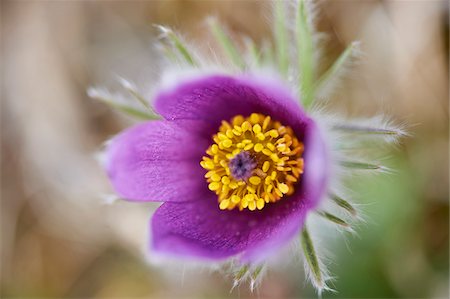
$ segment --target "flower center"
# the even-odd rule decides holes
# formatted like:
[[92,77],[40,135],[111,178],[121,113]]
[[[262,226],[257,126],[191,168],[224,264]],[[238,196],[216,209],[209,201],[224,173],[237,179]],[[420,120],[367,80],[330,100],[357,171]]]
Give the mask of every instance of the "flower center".
[[248,151],[242,151],[234,156],[229,162],[228,164],[232,177],[238,180],[245,180],[249,179],[251,175],[257,164],[255,160]]
[[248,209],[252,211],[263,209],[266,204],[275,202],[287,195],[293,194],[295,185],[303,171],[303,160],[301,156],[303,152],[303,145],[295,136],[291,128],[271,119],[272,117],[254,113],[245,119],[241,114],[236,116],[229,122],[223,121],[218,133],[213,136],[214,143],[207,149],[206,154],[200,163],[202,167],[209,171],[204,175],[209,183],[208,187],[218,195],[219,207],[221,210],[239,208],[239,210]]

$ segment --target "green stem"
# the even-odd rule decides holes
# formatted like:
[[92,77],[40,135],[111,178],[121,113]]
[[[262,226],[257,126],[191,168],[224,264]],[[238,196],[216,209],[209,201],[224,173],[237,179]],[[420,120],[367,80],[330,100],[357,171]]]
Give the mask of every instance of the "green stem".
[[280,71],[286,77],[288,73],[289,62],[288,55],[288,48],[287,33],[285,21],[286,16],[285,12],[284,1],[280,0],[275,1],[275,32],[276,46],[277,60]]
[[297,36],[298,58],[299,68],[301,71],[299,84],[301,89],[302,101],[305,108],[309,108],[313,102],[315,94],[313,81],[314,79],[314,73],[313,66],[314,68],[313,55],[314,48],[312,33],[308,20],[307,11],[304,0],[300,0],[298,5],[297,18]]
[[357,47],[358,43],[356,42],[352,42],[333,64],[320,78],[316,81],[314,89],[316,90],[320,90],[326,86],[329,82],[333,80],[335,76],[339,73],[353,55],[354,52]]
[[357,213],[355,208],[347,201],[342,198],[343,197],[338,196],[335,194],[329,194],[330,198],[340,207],[344,209],[349,212],[352,216],[356,216]]
[[316,253],[314,247],[313,243],[311,239],[308,231],[306,225],[305,226],[302,231],[301,238],[301,243],[304,254],[307,264],[309,267],[313,276],[313,278],[318,288],[323,288],[324,284],[320,267],[319,261]]
[[245,67],[245,63],[242,58],[232,41],[222,29],[219,25],[215,19],[209,19],[208,22],[209,25],[214,37],[221,46],[231,61],[239,68],[244,69]]

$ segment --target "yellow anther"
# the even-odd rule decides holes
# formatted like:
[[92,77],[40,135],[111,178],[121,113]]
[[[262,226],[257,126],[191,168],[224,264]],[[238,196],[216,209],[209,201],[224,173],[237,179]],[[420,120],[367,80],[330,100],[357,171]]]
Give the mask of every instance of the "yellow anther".
[[218,145],[217,144],[213,144],[211,147],[211,151],[214,155],[218,153],[219,149]]
[[231,128],[230,124],[226,121],[222,121],[221,123],[223,127],[227,128],[225,129],[230,129]]
[[221,182],[225,185],[229,185],[231,181],[230,181],[229,177],[225,176],[224,175],[221,179]]
[[253,176],[249,178],[250,183],[254,185],[259,185],[261,182],[261,178],[257,176]]
[[253,132],[257,134],[260,133],[262,129],[260,125],[259,124],[255,124],[254,126],[253,124]]
[[217,182],[221,181],[221,179],[220,175],[219,175],[215,173],[212,175],[211,174],[211,179],[212,181]]
[[284,126],[280,126],[278,129],[278,133],[282,135],[284,135],[286,132],[286,128]]
[[235,189],[239,187],[238,186],[237,182],[233,181],[231,181],[228,185],[231,189]]
[[260,132],[256,134],[256,136],[259,140],[263,141],[265,139],[265,135],[262,133]]
[[217,136],[219,139],[220,140],[226,140],[229,138],[223,133],[218,133]]
[[271,156],[272,154],[272,152],[268,149],[265,148],[262,150],[263,154],[264,154],[268,156]]
[[277,184],[279,185],[277,186],[280,191],[284,194],[288,193],[289,189],[288,185],[283,183],[279,183],[281,184]]
[[278,131],[274,129],[273,129],[268,132],[271,137],[273,138],[277,138],[279,135]]
[[274,162],[278,162],[279,160],[278,156],[276,156],[278,155],[274,153],[270,155],[270,157]]
[[283,194],[279,189],[275,188],[274,189],[274,190],[277,196],[278,195],[280,197],[284,196],[283,195]]
[[258,144],[255,144],[254,149],[256,153],[257,151],[257,153],[262,151],[264,148],[264,146],[260,143],[256,143]]
[[238,126],[242,125],[243,121],[244,121],[244,117],[242,115],[238,115],[234,117],[232,121],[232,123],[234,126]]
[[281,152],[285,152],[287,148],[286,144],[282,143],[282,144],[277,145],[277,150]]
[[227,140],[222,141],[222,145],[226,148],[227,148],[231,147],[232,143],[233,142],[229,139],[225,139]]
[[247,201],[248,202],[250,202],[254,200],[254,195],[252,194],[248,194],[246,195],[245,195],[243,199]]
[[222,185],[218,182],[211,182],[208,186],[208,188],[212,191],[218,190],[221,186]]
[[227,199],[223,200],[222,200],[219,205],[219,207],[222,211],[223,210],[227,209],[230,204],[230,201]]
[[214,162],[212,160],[209,160],[205,161],[201,161],[201,163],[200,163],[202,167],[206,169],[211,170],[215,168]]
[[241,202],[241,198],[240,197],[236,195],[232,195],[231,198],[232,203],[236,204],[240,202]]
[[295,182],[297,181],[297,178],[293,177],[295,176],[290,175],[286,175],[286,178],[288,181]]
[[[300,176],[303,172],[303,162],[302,155],[304,150],[303,145],[296,137],[292,129],[272,120],[271,117],[256,113],[252,113],[248,118],[238,115],[229,121],[222,121],[219,131],[212,137],[213,143],[207,150],[200,164],[206,170],[205,177],[208,183],[208,188],[217,194],[220,210],[227,210],[237,209],[241,211],[245,209],[252,211],[262,210],[267,204],[276,202],[294,193],[296,185],[300,180]],[[239,162],[244,168],[249,166],[248,175],[241,176],[242,169],[237,172],[235,164],[229,162],[240,157],[242,152],[248,153],[245,159]]]
[[245,144],[244,150],[248,151],[249,150],[253,148],[253,144],[251,143],[246,145]]
[[258,210],[262,210],[265,204],[265,203],[264,199],[260,198],[256,201],[256,206]]
[[267,144],[266,142],[266,147],[273,152],[275,151],[275,147],[272,143],[268,142]]
[[247,185],[246,188],[246,190],[252,194],[255,194],[256,193],[256,189],[253,187],[249,185]]
[[266,130],[270,122],[271,118],[270,116],[266,116],[264,119],[262,128],[264,129],[262,130]]
[[251,130],[252,126],[251,125],[248,121],[245,121],[242,125],[242,131],[245,132]]
[[259,123],[260,119],[260,118],[259,114],[255,113],[252,113],[250,116],[250,121],[254,124],[255,124]]
[[256,203],[255,201],[252,201],[248,202],[248,207],[250,211],[252,211],[256,210]]
[[243,208],[247,208],[248,206],[248,200],[244,197],[243,199],[242,197],[241,203],[240,203],[242,207]]
[[222,195],[225,196],[227,195],[230,189],[227,185],[222,185],[221,192]]

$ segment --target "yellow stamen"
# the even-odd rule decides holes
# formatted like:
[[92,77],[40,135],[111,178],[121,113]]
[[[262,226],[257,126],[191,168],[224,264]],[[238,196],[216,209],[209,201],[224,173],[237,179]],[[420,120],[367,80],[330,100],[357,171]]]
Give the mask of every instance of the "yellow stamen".
[[261,181],[261,179],[257,176],[254,176],[250,177],[249,181],[254,185],[259,185]]
[[[224,210],[230,210],[237,208],[241,211],[246,208],[251,211],[262,210],[267,204],[276,202],[294,193],[296,184],[303,172],[304,164],[302,157],[304,146],[296,137],[291,128],[271,119],[272,117],[254,113],[247,117],[238,114],[229,122],[223,121],[218,133],[211,138],[214,142],[206,151],[206,155],[199,164],[206,170],[205,178],[209,184],[208,188],[218,195],[219,209]],[[234,173],[230,161],[243,152],[255,162],[248,176],[237,178],[233,177]]]

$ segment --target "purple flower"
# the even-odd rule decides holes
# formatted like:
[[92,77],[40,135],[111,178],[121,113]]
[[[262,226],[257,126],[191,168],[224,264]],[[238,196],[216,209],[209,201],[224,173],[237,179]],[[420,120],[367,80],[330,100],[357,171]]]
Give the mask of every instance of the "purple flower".
[[151,247],[155,250],[167,254],[198,257],[203,259],[222,260],[237,255],[243,262],[260,261],[284,245],[300,232],[308,212],[317,206],[326,189],[329,164],[326,145],[316,124],[301,108],[288,88],[276,80],[248,75],[235,76],[213,75],[191,80],[161,92],[156,97],[154,108],[165,120],[146,122],[130,128],[114,138],[107,148],[107,171],[114,188],[121,197],[136,201],[164,201],[153,216],[150,224],[152,233]]
[[[325,72],[320,73],[320,53],[324,53],[314,27],[312,1],[274,1],[274,46],[260,46],[247,38],[245,51],[237,45],[213,18],[206,23],[225,57],[223,62],[212,48],[209,56],[197,51],[169,28],[161,26],[161,47],[167,60],[161,70],[162,75],[175,74],[165,82],[171,85],[158,92],[154,101],[149,101],[133,83],[120,78],[121,86],[137,103],[124,100],[124,96],[101,88],[88,89],[90,96],[105,102],[126,113],[149,121],[130,128],[113,139],[106,149],[106,169],[116,193],[123,198],[135,201],[158,201],[163,203],[154,214],[150,224],[152,250],[163,254],[217,261],[232,261],[231,270],[235,286],[248,279],[252,290],[268,260],[268,257],[297,236],[307,275],[319,293],[329,289],[326,282],[331,279],[321,258],[321,249],[314,246],[315,224],[306,219],[312,214],[334,225],[337,232],[353,232],[351,225],[359,219],[359,214],[348,193],[345,178],[357,172],[384,172],[388,170],[371,157],[371,153],[379,154],[372,145],[395,142],[407,133],[382,116],[359,120],[342,118],[328,111],[325,100],[332,95],[333,86],[339,81],[350,63],[359,56],[359,43],[353,42]],[[186,71],[202,75],[188,80],[177,80]],[[211,69],[220,69],[213,75],[207,75]],[[371,151],[363,151],[368,145]]]

